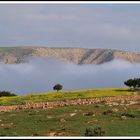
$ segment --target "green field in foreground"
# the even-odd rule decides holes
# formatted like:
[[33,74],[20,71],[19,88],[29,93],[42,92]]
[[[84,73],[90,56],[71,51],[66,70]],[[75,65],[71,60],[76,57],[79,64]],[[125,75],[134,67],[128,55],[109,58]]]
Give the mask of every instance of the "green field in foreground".
[[[93,105],[68,106],[66,107],[61,107],[46,109],[41,109],[25,110],[9,112],[0,114],[0,136],[84,136],[86,128],[99,126],[100,127],[104,130],[105,130],[105,136],[140,136],[140,104],[133,105],[129,106],[109,106],[102,103],[99,104]],[[126,117],[127,118],[122,118],[122,113],[128,113],[130,116]],[[113,110],[117,109],[117,112],[110,112],[110,110]],[[87,113],[89,113],[89,111],[91,115],[83,115]],[[132,114],[135,117],[131,117]],[[109,112],[107,113],[105,115],[105,112]]]
[[[123,106],[119,105],[118,106],[112,105],[108,105],[103,102],[95,104],[87,105],[81,105],[60,107],[45,109],[30,109],[8,112],[4,113],[0,113],[0,136],[84,136],[86,128],[92,127],[96,127],[98,126],[105,130],[105,136],[140,136],[140,106],[139,102],[134,105],[127,106],[125,102]],[[129,90],[126,88],[105,88],[107,89],[84,90],[71,91],[59,92],[54,92],[35,94],[26,95],[22,96],[6,97],[0,97],[0,105],[9,105],[30,103],[37,102],[54,101],[70,99],[89,98],[111,96],[126,96],[133,95],[134,91]]]
[[39,102],[54,101],[65,100],[69,99],[90,98],[98,97],[113,96],[124,96],[133,95],[134,93],[134,92],[129,90],[126,88],[103,88],[103,89],[85,90],[66,91],[62,92],[51,92],[45,93],[31,94],[22,96],[6,97],[1,97],[0,100],[0,105],[14,105],[21,104],[32,103]]

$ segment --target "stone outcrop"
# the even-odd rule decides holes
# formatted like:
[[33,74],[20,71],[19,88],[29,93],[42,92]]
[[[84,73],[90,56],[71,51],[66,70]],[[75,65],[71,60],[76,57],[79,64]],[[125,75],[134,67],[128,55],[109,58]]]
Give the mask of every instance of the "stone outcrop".
[[[135,101],[140,101],[140,95],[132,95],[130,96],[126,96],[110,97],[101,97],[86,99],[79,99],[71,100],[59,101],[49,102],[33,103],[28,103],[24,105],[20,105],[4,106],[0,106],[0,113],[4,112],[8,112],[17,110],[30,109],[45,109],[59,107],[67,106],[78,105],[87,105],[101,103],[105,102],[104,103],[109,105],[111,105],[109,104],[114,105],[125,105],[125,102],[124,104],[120,103],[120,104],[117,102],[125,101],[130,102],[130,104],[128,103],[127,105],[132,105],[131,102],[134,101],[132,102],[138,103]],[[113,103],[118,103],[116,104]]]

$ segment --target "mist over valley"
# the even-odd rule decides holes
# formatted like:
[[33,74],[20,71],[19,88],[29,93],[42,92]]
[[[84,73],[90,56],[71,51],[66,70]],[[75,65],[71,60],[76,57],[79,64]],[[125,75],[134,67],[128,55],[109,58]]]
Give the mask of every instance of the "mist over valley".
[[123,82],[127,79],[133,77],[138,77],[139,75],[140,64],[136,63],[131,63],[127,61],[120,59],[115,59],[115,60],[98,65],[94,64],[89,64],[79,65],[59,59],[54,58],[32,57],[28,60],[28,62],[16,64],[0,64],[0,89],[3,90],[8,90],[17,93],[18,95],[31,93],[46,92],[53,91],[53,86],[58,83],[62,84],[64,88],[62,89],[65,90],[69,90],[88,89],[116,87],[122,87],[124,86]]

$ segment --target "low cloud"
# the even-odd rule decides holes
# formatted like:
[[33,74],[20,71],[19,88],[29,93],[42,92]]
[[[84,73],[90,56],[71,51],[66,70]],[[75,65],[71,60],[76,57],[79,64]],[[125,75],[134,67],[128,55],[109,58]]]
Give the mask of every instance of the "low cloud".
[[139,77],[139,73],[140,65],[138,64],[133,64],[126,61],[120,60],[115,60],[104,64],[98,65],[90,64],[92,65],[77,65],[72,63],[68,63],[63,61],[52,59],[34,58],[29,61],[29,63],[19,64],[0,64],[0,90],[8,90],[13,92],[19,95],[22,94],[34,93],[43,92],[53,91],[52,87],[53,89],[54,84],[59,83],[63,85],[65,90],[66,90],[89,89],[113,87],[124,87],[123,82],[129,78],[138,77]]

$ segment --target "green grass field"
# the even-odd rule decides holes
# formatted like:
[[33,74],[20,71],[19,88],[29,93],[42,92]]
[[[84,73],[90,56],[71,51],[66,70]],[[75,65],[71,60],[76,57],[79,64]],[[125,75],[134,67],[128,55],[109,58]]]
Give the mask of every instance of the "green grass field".
[[[140,105],[138,102],[136,105],[126,106],[109,106],[102,102],[97,104],[61,107],[52,108],[46,109],[42,109],[22,110],[3,113],[0,113],[0,136],[84,136],[86,128],[99,126],[105,130],[105,136],[140,136]],[[54,92],[35,94],[26,95],[22,96],[6,97],[0,97],[0,105],[10,105],[40,102],[51,101],[56,101],[69,99],[90,98],[98,97],[113,96],[127,96],[135,94],[126,88],[110,88],[106,89],[84,90],[71,91],[59,92]],[[127,117],[122,120],[122,113],[127,113],[135,117]],[[105,114],[103,112],[109,112],[114,109],[117,109],[117,112],[113,112]],[[86,113],[90,113],[94,115],[84,115]]]
[[125,96],[134,94],[134,92],[129,90],[126,88],[102,88],[104,89],[87,90],[68,91],[60,92],[52,92],[36,94],[31,94],[22,96],[8,97],[1,97],[0,100],[0,105],[13,105],[22,104],[38,102],[55,101],[70,99],[89,98],[99,97],[112,96]]
[[[93,105],[83,105],[77,106],[61,107],[49,109],[40,109],[26,110],[9,112],[1,114],[0,115],[0,136],[49,136],[52,134],[56,134],[53,136],[84,136],[86,128],[98,126],[102,127],[105,131],[105,136],[140,136],[140,106],[139,104],[130,106],[129,107],[119,106],[109,106],[102,104],[99,105],[101,106]],[[121,114],[123,113],[127,113],[132,114],[136,117],[134,118],[129,117],[126,119],[121,119]],[[104,112],[110,110],[118,108],[118,112],[106,114],[106,115],[103,114]],[[93,115],[89,116],[85,116],[84,113],[87,113],[90,112],[94,113],[94,117]],[[75,114],[72,117],[71,114]],[[63,119],[64,121],[59,121]]]

